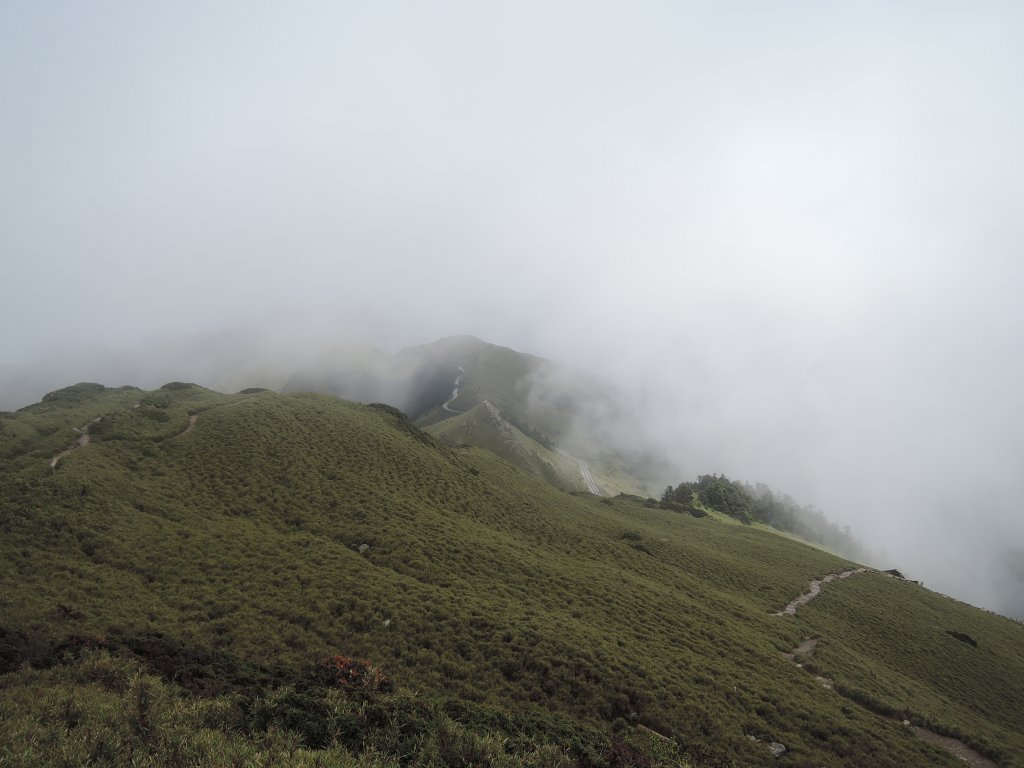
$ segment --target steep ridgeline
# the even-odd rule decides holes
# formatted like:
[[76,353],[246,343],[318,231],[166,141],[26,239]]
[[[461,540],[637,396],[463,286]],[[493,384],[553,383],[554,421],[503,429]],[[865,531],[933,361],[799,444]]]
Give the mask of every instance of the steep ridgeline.
[[[385,402],[401,410],[422,425],[465,412],[487,400],[494,404],[518,427],[543,441],[551,438],[567,427],[564,414],[536,413],[530,402],[533,381],[558,367],[544,359],[487,343],[470,336],[444,338],[430,344],[408,347],[394,354],[339,356],[319,363],[320,369],[297,372],[285,386],[285,391],[316,391],[334,394],[352,400],[368,402]],[[460,393],[453,401],[453,389]]]
[[[285,391],[321,391],[362,402],[385,402],[408,414],[412,420],[450,445],[465,444],[486,447],[525,470],[555,485],[584,491],[625,492],[649,495],[662,486],[668,470],[658,457],[624,449],[634,425],[627,408],[628,399],[603,380],[554,362],[465,335],[404,349],[392,355],[378,354],[340,355],[322,363],[321,370],[297,373],[287,384]],[[481,429],[470,429],[465,422],[491,421]],[[574,463],[561,456],[558,448],[581,458]],[[497,418],[514,430],[496,432]]]
[[529,437],[505,419],[497,407],[487,399],[466,411],[426,426],[425,430],[449,446],[474,446],[490,451],[502,459],[534,475],[556,487],[567,490],[584,490],[583,483],[575,463]]
[[[227,396],[182,383],[151,392],[78,384],[0,420],[0,764],[44,767],[89,759],[97,765],[352,765],[717,766],[722,765],[957,766],[953,755],[920,738],[902,720],[957,739],[1002,765],[1020,765],[1024,754],[1024,626],[875,572],[835,581],[794,615],[773,615],[825,574],[849,571],[856,564],[762,530],[646,506],[642,499],[567,494],[477,447],[450,449],[386,406],[363,406],[325,395],[284,395],[258,390]],[[828,691],[786,657],[809,636],[820,638],[813,661],[837,685]],[[51,465],[52,459],[77,444],[86,423],[90,439]]]

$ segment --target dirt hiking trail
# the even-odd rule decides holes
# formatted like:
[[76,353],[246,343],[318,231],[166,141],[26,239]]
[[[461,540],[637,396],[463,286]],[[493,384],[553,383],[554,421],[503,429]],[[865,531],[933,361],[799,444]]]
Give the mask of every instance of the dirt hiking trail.
[[193,430],[199,417],[199,413],[190,415],[188,424],[186,428],[178,435],[179,437],[183,436],[187,434]]
[[91,440],[89,430],[92,425],[101,421],[102,417],[96,417],[80,428],[74,428],[76,432],[80,432],[80,436],[72,446],[64,450],[53,456],[50,462],[51,469],[55,469],[60,460],[71,454],[73,452],[89,444]]
[[819,595],[823,584],[828,583],[837,578],[842,579],[846,579],[853,575],[865,572],[867,568],[860,568],[838,573],[832,573],[828,574],[819,580],[811,580],[809,587],[809,591],[799,596],[792,601],[781,611],[773,614],[777,616],[788,615],[795,615],[798,608],[808,603]]
[[[925,728],[913,725],[907,720],[902,720],[903,724],[907,727],[919,738],[933,745],[944,749],[973,768],[998,768],[996,763],[973,750],[962,742],[954,738],[941,735]],[[815,674],[812,670],[805,667],[805,663],[813,657],[820,639],[816,637],[807,637],[789,653],[782,655],[801,670],[815,675],[815,679],[822,687],[842,695],[835,687],[835,680]],[[789,603],[784,610],[773,614],[774,616],[795,615],[798,607],[805,605],[820,594],[822,585],[830,582],[837,578],[844,579],[856,574],[867,572],[866,567],[844,572],[829,574],[819,580],[810,581],[809,591],[799,596]],[[859,706],[879,717],[888,717],[856,701]]]

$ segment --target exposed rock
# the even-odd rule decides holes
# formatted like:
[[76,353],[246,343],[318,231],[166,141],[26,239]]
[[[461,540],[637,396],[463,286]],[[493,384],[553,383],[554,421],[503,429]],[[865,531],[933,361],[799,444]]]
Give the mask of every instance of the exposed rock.
[[368,544],[364,543],[358,547],[358,553],[363,554],[370,548]]
[[975,648],[978,647],[978,642],[971,636],[965,633],[953,630],[946,630],[946,634],[947,634],[963,643],[968,644]]
[[637,730],[648,735],[667,742],[672,742],[671,738],[660,733],[642,724],[637,724]]
[[756,743],[762,744],[766,747],[773,757],[777,758],[786,752],[787,750],[786,746],[777,742],[771,742],[766,744],[760,739],[752,735],[747,734],[747,738]]

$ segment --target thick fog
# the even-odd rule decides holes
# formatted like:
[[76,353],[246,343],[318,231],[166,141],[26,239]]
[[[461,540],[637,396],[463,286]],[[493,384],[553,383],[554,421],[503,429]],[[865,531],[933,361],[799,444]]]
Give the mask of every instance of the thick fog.
[[636,431],[677,465],[682,479],[710,471],[769,484],[817,506],[914,579],[977,604],[1023,616],[1024,356],[1024,142],[1024,7],[1017,3],[514,3],[37,3],[0,6],[0,408],[19,408],[54,388],[82,380],[149,386],[183,378],[227,389],[280,383],[297,362],[468,334],[598,372],[631,393]]

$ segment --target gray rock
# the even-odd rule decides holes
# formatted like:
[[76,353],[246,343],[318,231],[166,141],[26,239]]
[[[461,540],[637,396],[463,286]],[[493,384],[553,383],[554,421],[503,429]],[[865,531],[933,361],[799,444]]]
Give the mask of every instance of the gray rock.
[[370,548],[368,544],[364,543],[358,547],[358,553],[363,554]]
[[785,753],[787,750],[786,746],[780,743],[774,742],[769,743],[768,748],[771,753],[773,757],[778,757]]

